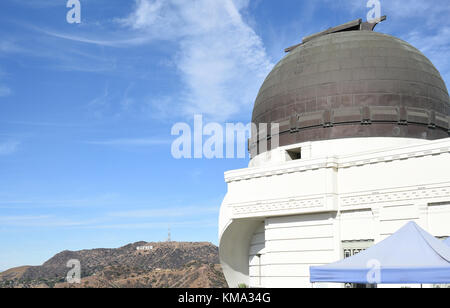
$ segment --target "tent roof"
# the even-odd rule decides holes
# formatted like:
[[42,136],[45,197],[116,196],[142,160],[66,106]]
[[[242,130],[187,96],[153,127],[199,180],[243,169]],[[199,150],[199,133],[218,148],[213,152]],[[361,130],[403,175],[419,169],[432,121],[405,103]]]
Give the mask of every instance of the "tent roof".
[[444,239],[444,243],[448,245],[449,247],[450,245],[450,237],[448,237],[445,241]]
[[373,274],[375,269],[379,268],[377,283],[450,283],[450,247],[445,244],[419,227],[416,223],[410,222],[398,231],[383,241],[364,251],[352,257],[339,261],[335,263],[317,267],[310,267],[311,278],[311,282],[373,283],[375,281],[369,281],[368,274]]

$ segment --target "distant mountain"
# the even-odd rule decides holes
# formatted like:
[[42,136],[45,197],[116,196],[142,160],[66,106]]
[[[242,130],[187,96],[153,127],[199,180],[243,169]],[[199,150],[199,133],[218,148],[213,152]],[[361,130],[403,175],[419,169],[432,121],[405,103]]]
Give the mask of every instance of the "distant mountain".
[[[221,288],[227,286],[219,263],[218,248],[209,243],[163,242],[155,243],[139,242],[115,249],[99,249],[76,251],[64,251],[56,255],[41,266],[25,266],[8,270],[0,274],[0,287],[31,288],[41,287],[72,288],[88,287],[97,288],[120,288],[124,287],[153,288],[207,288],[214,287]],[[68,261],[74,259],[79,260],[81,265],[81,284],[70,284],[66,282],[66,276],[70,269],[66,266]]]

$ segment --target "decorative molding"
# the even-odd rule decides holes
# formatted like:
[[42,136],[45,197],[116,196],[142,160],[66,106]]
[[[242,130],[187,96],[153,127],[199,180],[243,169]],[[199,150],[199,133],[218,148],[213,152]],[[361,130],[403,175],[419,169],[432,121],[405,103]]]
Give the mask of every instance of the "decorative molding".
[[283,211],[292,210],[301,210],[317,208],[321,208],[325,207],[325,195],[320,197],[308,198],[295,198],[272,200],[251,202],[245,203],[231,204],[227,206],[232,207],[233,216],[238,216],[254,214],[265,212]]
[[426,211],[430,200],[438,198],[450,198],[450,182],[445,186],[424,188],[426,187],[403,188],[403,190],[392,191],[374,191],[341,196],[334,194],[326,194],[318,196],[264,200],[251,202],[227,204],[232,210],[232,217],[250,217],[259,214],[270,215],[274,212],[293,211],[299,214],[312,213],[322,211],[337,211],[336,202],[328,205],[327,201],[330,196],[338,199],[339,208],[341,214],[348,211],[361,210],[363,206],[364,209],[371,212],[374,218],[379,218],[380,212],[379,206],[374,206],[375,204],[386,203],[390,203],[402,201],[415,201],[426,198],[427,202],[419,209]]
[[317,159],[315,163],[304,164],[297,165],[293,166],[293,165],[279,167],[267,170],[262,169],[264,168],[258,168],[258,170],[247,170],[247,172],[234,175],[226,175],[225,179],[227,183],[247,180],[265,177],[278,176],[288,174],[317,170],[328,168],[338,168],[338,165],[336,161],[328,159],[321,159],[320,162]]
[[371,204],[391,202],[405,201],[423,199],[429,199],[446,197],[450,197],[450,182],[447,186],[427,188],[419,187],[411,188],[406,190],[394,191],[380,191],[372,192],[361,194],[356,194],[348,196],[339,196],[339,205],[343,208],[351,206],[357,206]]
[[347,168],[366,165],[398,161],[403,160],[407,160],[413,158],[417,158],[429,156],[433,156],[440,155],[446,153],[450,153],[450,147],[444,147],[442,148],[429,150],[419,151],[415,151],[400,153],[368,158],[357,160],[353,159],[349,160],[343,159],[343,161],[339,163],[339,168]]

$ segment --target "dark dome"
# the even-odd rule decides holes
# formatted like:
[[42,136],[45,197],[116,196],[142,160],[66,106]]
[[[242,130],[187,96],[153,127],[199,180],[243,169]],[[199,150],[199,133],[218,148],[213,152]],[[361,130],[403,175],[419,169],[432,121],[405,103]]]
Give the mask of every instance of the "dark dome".
[[401,137],[433,140],[449,137],[450,102],[446,86],[439,72],[430,61],[418,50],[409,44],[397,38],[371,31],[349,31],[323,35],[310,40],[295,48],[275,66],[264,82],[256,99],[252,119],[252,123],[280,123],[280,147],[301,142],[356,137]]

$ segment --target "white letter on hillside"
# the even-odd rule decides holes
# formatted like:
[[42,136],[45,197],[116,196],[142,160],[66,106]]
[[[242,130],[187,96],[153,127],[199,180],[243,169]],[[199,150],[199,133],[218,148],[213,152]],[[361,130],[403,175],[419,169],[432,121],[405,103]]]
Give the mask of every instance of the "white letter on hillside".
[[80,284],[81,282],[81,264],[79,260],[74,259],[67,261],[66,267],[71,268],[71,270],[67,273],[67,277],[66,278],[68,283],[71,284]]

